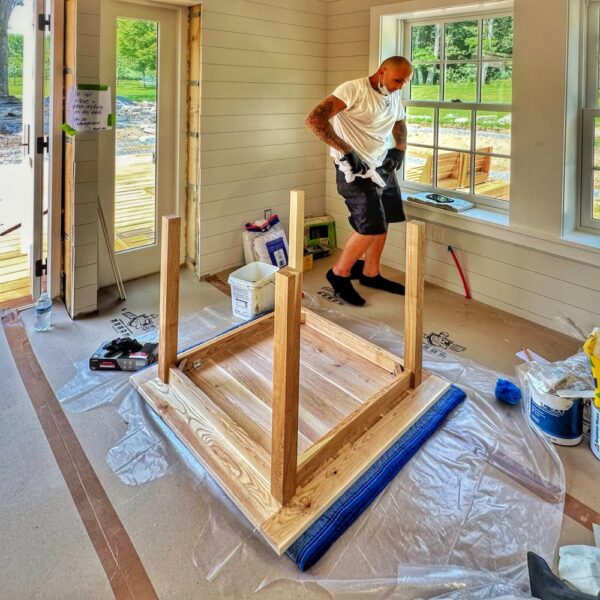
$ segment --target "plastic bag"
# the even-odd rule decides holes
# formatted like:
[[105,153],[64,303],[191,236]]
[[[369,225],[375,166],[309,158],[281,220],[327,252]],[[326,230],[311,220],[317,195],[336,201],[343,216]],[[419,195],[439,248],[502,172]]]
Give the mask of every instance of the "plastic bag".
[[288,245],[285,233],[277,215],[273,215],[267,221],[259,221],[252,223],[247,223],[243,235],[243,241],[244,253],[246,264],[257,261],[274,265],[278,267],[285,267],[288,263]]

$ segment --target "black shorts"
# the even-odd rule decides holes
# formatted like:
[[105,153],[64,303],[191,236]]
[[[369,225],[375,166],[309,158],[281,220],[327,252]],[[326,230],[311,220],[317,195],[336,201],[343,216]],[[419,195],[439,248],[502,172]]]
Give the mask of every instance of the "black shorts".
[[336,167],[336,181],[338,193],[343,197],[350,212],[349,223],[357,233],[364,235],[377,235],[386,233],[389,223],[404,222],[406,218],[404,213],[400,190],[394,172],[389,173],[377,167],[377,171],[386,183],[384,188],[377,185],[370,179],[361,177],[356,177],[353,182],[347,184],[344,173]]

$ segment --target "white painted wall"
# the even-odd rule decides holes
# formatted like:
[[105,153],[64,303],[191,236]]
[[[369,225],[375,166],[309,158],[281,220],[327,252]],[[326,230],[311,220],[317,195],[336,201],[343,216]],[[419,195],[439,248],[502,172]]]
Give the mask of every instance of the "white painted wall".
[[290,188],[300,188],[306,191],[306,213],[322,213],[325,208],[325,147],[304,126],[305,115],[325,95],[327,64],[327,5],[319,0],[264,0],[259,3],[243,0],[208,0],[202,3],[201,153],[200,228],[200,274],[212,273],[244,263],[241,239],[243,224],[263,217],[263,209],[270,208],[287,224]]
[[[564,192],[564,160],[572,164],[573,148],[565,125],[573,116],[566,114],[567,96],[573,90],[567,86],[568,0],[545,0],[542,12],[538,2],[515,0],[515,38],[513,116],[513,184],[510,223],[520,234],[511,240],[510,230],[489,228],[483,233],[473,233],[473,224],[445,218],[441,224],[432,210],[408,209],[409,215],[428,221],[426,277],[428,281],[462,294],[462,287],[458,274],[447,249],[449,243],[455,248],[461,261],[475,299],[557,330],[571,333],[561,316],[568,316],[586,330],[600,323],[600,252],[567,246],[561,239],[561,217],[571,191]],[[393,3],[383,0],[335,0],[329,3],[328,94],[343,80],[368,75],[370,8]],[[327,168],[326,211],[335,217],[339,244],[343,244],[350,232],[345,205],[336,192],[333,168]],[[404,225],[393,225],[384,254],[384,263],[404,270]]]

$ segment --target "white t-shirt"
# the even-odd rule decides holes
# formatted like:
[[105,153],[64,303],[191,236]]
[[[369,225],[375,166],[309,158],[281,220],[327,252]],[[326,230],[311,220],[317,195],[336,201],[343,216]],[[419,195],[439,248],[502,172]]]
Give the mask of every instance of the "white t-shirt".
[[[395,147],[396,143],[392,135],[392,130],[396,121],[404,120],[406,114],[401,102],[399,90],[387,96],[381,94],[372,88],[368,77],[348,81],[340,85],[333,91],[333,95],[344,102],[347,108],[333,117],[331,121],[336,134],[353,147],[364,161],[372,167],[377,167],[381,165],[389,148]],[[343,153],[330,147],[330,154],[337,162],[343,157]]]

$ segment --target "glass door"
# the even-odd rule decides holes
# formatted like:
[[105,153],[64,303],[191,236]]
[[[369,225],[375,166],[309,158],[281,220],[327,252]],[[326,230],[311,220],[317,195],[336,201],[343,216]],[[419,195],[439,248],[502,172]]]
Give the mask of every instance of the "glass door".
[[[177,146],[179,82],[177,75],[177,11],[112,0],[102,3],[101,35],[104,43],[101,52],[101,81],[110,85],[113,93],[115,128],[100,135],[100,197],[120,271],[125,280],[156,272],[159,268],[160,219],[163,215],[177,211]],[[100,243],[100,286],[114,283],[106,246],[103,239]]]
[[44,84],[49,77],[49,38],[43,16],[46,12],[45,0],[3,0],[0,4],[0,306],[24,304],[39,296],[42,284],[41,265],[44,253],[43,221],[47,212],[47,188],[44,184],[48,156],[45,144],[47,131],[49,100],[49,85]]

